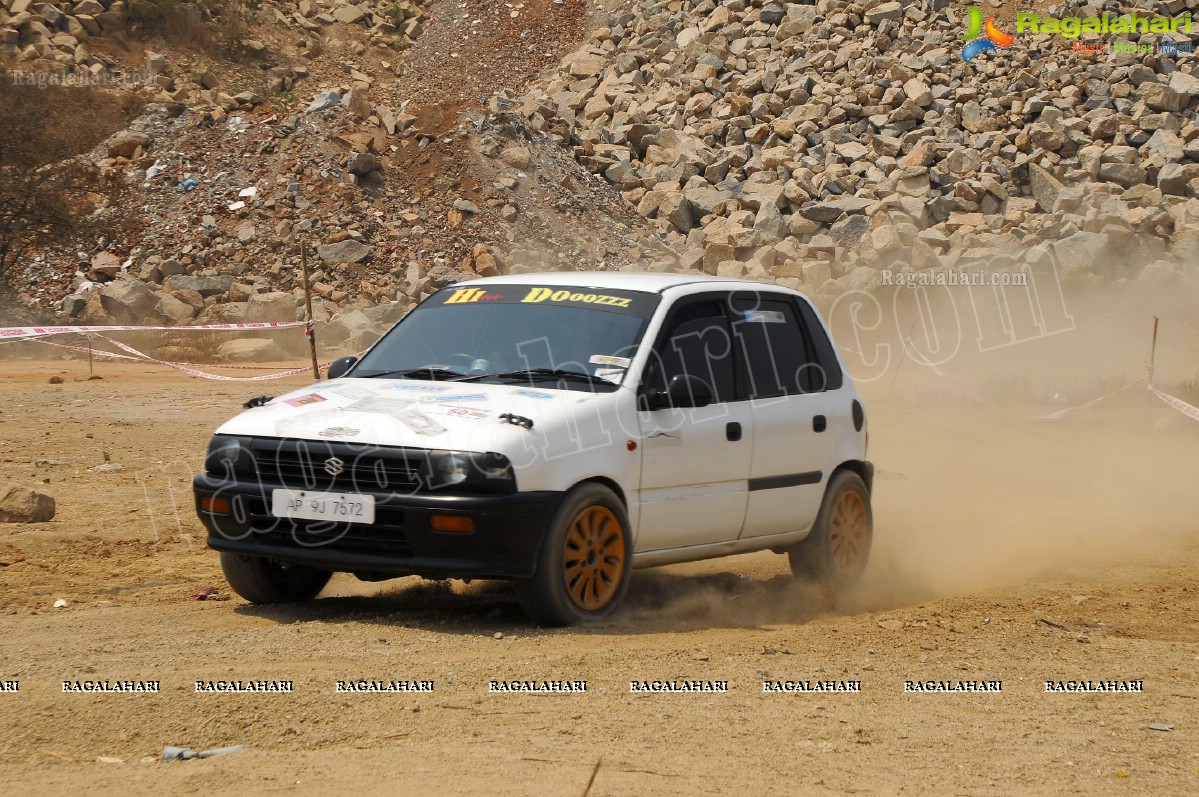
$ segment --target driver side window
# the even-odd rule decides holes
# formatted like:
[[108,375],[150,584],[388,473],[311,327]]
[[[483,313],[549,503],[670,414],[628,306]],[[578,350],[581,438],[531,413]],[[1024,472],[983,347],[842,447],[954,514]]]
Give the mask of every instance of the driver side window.
[[725,312],[723,299],[710,297],[686,302],[675,307],[666,321],[657,339],[643,378],[643,386],[650,391],[663,391],[675,375],[690,375],[701,380],[711,388],[715,403],[733,401],[736,389],[736,381],[731,329]]

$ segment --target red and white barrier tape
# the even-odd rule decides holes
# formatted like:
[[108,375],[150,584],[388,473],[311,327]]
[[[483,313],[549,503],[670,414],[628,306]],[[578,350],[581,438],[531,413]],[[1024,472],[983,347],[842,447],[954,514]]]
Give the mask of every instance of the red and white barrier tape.
[[146,357],[139,357],[102,350],[56,343],[48,340],[36,339],[27,339],[32,342],[81,353],[102,357],[135,361],[150,361],[170,365],[187,366],[199,368],[214,368],[226,370],[269,370],[274,366],[248,365],[209,364],[174,361],[167,361]]
[[120,331],[215,331],[276,329],[298,327],[306,327],[306,322],[263,322],[228,324],[189,325],[171,326],[142,326],[122,325],[100,326],[42,326],[20,327],[0,327],[0,340],[30,338],[47,335],[115,332]]
[[1092,407],[1130,388],[1146,381],[1149,392],[1169,406],[1177,410],[1191,419],[1199,421],[1199,409],[1178,398],[1157,389],[1152,383],[1153,370],[1150,366],[1146,375],[1108,393],[1084,404],[1059,410],[1044,416],[1038,416],[1038,419],[1050,420],[1060,418],[1067,414],[1076,410]]
[[972,388],[957,380],[941,371],[936,364],[929,360],[915,348],[910,339],[902,342],[905,352],[910,356],[919,364],[931,368],[933,372],[951,382],[960,388],[972,398],[982,404],[987,404],[987,401],[983,398]]
[[1182,413],[1191,419],[1199,421],[1199,409],[1175,397],[1158,390],[1151,383],[1148,390],[1155,396],[1168,405]]
[[[233,377],[208,373],[189,367],[185,364],[161,360],[153,358],[125,345],[105,338],[109,342],[119,347],[135,353],[140,356],[133,356],[100,350],[54,343],[39,339],[32,341],[42,344],[112,359],[120,359],[137,362],[147,362],[166,366],[194,376],[223,381],[261,381],[280,378],[310,372],[310,366],[282,372],[252,377]],[[240,366],[228,366],[212,365],[207,367],[228,368],[233,367],[244,368]],[[325,368],[329,364],[325,364],[320,367]]]
[[281,372],[250,377],[235,377],[209,373],[183,365],[157,359],[143,353],[128,345],[102,335],[96,336],[144,361],[160,364],[187,374],[203,378],[222,381],[262,381],[276,379],[305,373],[310,371],[310,367],[303,367]]
[[1047,420],[1054,420],[1062,417],[1069,413],[1094,406],[1128,389],[1145,381],[1149,377],[1142,377],[1129,383],[1106,394],[1081,405],[1065,408],[1042,416],[1038,416],[1038,419]]
[[115,353],[97,349],[90,349],[83,347],[55,343],[47,340],[37,339],[30,339],[30,341],[45,345],[101,357],[105,357],[113,359],[121,359],[135,361],[139,361],[139,358],[124,354]]

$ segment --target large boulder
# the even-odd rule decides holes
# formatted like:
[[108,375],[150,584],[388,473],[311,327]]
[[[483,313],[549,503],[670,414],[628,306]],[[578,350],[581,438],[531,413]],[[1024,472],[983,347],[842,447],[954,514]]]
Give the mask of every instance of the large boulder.
[[290,322],[296,320],[296,300],[292,293],[279,291],[261,294],[255,294],[249,297],[244,317],[247,322],[259,323],[264,322]]
[[507,165],[517,169],[526,169],[531,159],[531,153],[528,147],[516,145],[505,147],[505,149],[500,153],[500,159]]
[[903,83],[903,92],[907,98],[920,107],[926,107],[932,103],[933,98],[930,87],[920,78],[913,78]]
[[1044,212],[1054,212],[1058,198],[1064,187],[1060,181],[1044,168],[1036,164],[1029,164],[1029,181],[1031,192],[1037,203]]
[[330,90],[321,90],[316,96],[305,110],[304,113],[313,113],[340,106],[341,101],[341,95],[337,92]]
[[1179,69],[1171,73],[1168,85],[1170,92],[1177,97],[1176,101],[1180,109],[1184,109],[1199,100],[1199,76]]
[[344,263],[356,264],[366,259],[371,253],[370,247],[358,241],[351,239],[335,243],[324,244],[317,247],[318,254],[325,262],[333,264]]
[[865,213],[867,208],[875,204],[875,200],[856,197],[844,197],[839,199],[807,203],[800,208],[800,212],[804,217],[821,223],[830,224],[834,222],[843,215],[859,215]]
[[374,343],[382,335],[377,325],[363,310],[355,309],[340,314],[317,330],[317,338],[322,347],[331,347],[351,351],[362,351]]
[[864,215],[850,215],[833,224],[830,230],[829,234],[837,244],[851,249],[857,246],[870,230],[870,220]]
[[56,509],[55,501],[53,497],[13,483],[0,488],[0,522],[19,523],[32,523],[47,522],[54,517]]
[[334,9],[333,14],[334,18],[339,22],[346,24],[353,24],[361,22],[366,18],[368,11],[365,7],[358,5],[344,5]]
[[159,297],[159,311],[172,325],[180,325],[189,324],[195,316],[196,308],[190,304],[181,300],[170,294],[164,294]]
[[234,339],[221,344],[217,352],[218,359],[223,362],[262,362],[266,361],[277,362],[287,358],[276,341],[268,339]]
[[1108,234],[1086,231],[1080,231],[1054,243],[1053,250],[1065,274],[1100,273],[1110,264],[1109,257],[1111,247]]
[[351,153],[348,158],[347,165],[348,172],[360,176],[365,176],[373,172],[382,171],[383,165],[375,154],[369,153]]
[[164,281],[163,288],[165,292],[188,291],[196,291],[203,297],[215,296],[227,292],[234,283],[234,277],[226,275],[215,276],[195,275],[179,275],[167,277]]
[[150,136],[144,133],[126,130],[118,133],[109,138],[105,143],[107,152],[110,157],[120,157],[129,158],[133,157],[139,148],[145,149],[151,142]]
[[158,322],[162,319],[158,309],[159,297],[142,282],[131,278],[123,278],[106,284],[100,289],[101,304],[106,314],[120,324],[133,325]]
[[1158,175],[1157,186],[1164,194],[1180,196],[1185,194],[1188,181],[1186,168],[1177,163],[1169,163],[1162,167]]
[[1105,163],[1101,165],[1099,175],[1102,180],[1113,182],[1125,188],[1130,188],[1135,185],[1146,182],[1147,176],[1147,170],[1140,166],[1132,163]]
[[100,281],[108,281],[116,278],[123,269],[123,261],[120,256],[112,252],[105,251],[95,254],[91,261],[91,278]]

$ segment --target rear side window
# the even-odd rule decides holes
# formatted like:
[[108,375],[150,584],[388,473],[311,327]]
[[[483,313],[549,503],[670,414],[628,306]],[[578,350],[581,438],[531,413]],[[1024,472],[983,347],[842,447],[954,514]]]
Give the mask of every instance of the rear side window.
[[[801,317],[801,308],[789,297],[739,291],[731,300],[734,336],[745,363],[748,374],[749,399],[760,399],[820,391],[831,389],[831,373],[822,358],[816,341]],[[840,371],[836,367],[835,382],[840,385]],[[827,345],[827,337],[820,331]]]
[[816,312],[806,300],[796,300],[807,339],[809,340],[817,362],[820,368],[820,378],[813,390],[838,390],[843,386],[844,378],[834,347]]

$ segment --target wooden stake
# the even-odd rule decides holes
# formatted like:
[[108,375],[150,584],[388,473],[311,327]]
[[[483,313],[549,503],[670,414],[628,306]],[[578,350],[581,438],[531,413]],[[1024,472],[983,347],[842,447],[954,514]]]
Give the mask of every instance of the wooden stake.
[[1152,386],[1155,359],[1156,341],[1158,329],[1159,318],[1155,315],[1153,318],[1153,327],[1151,349],[1151,354],[1149,364],[1149,382]]
[[582,797],[588,797],[602,763],[602,756],[597,761],[594,767],[588,782],[583,793]]
[[306,240],[301,238],[300,245],[301,263],[306,305],[306,335],[309,341],[314,377],[318,382],[321,378],[316,347],[312,305],[312,295],[306,256]]
[[900,370],[903,361],[909,356],[907,353],[907,347],[919,318],[913,320],[907,339],[901,342],[901,347],[903,351],[903,355],[899,359],[893,372],[893,376],[889,386],[887,396],[890,398]]
[[89,358],[89,376],[94,375],[93,365],[92,344],[92,335],[87,335],[88,348]]

